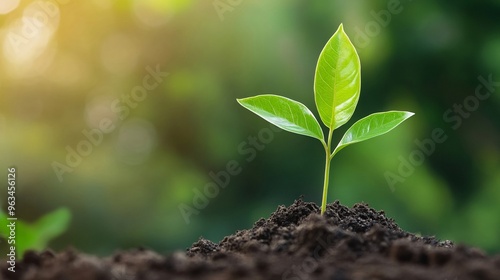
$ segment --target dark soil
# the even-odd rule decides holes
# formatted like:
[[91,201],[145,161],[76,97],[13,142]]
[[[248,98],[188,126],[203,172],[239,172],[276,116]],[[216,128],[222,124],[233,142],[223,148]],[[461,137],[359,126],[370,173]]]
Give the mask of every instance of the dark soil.
[[404,231],[391,219],[386,217],[383,211],[377,211],[364,204],[357,204],[350,208],[341,205],[337,202],[329,205],[324,216],[319,216],[319,207],[315,204],[298,200],[288,207],[281,206],[267,219],[259,219],[251,229],[239,231],[217,243],[201,238],[184,252],[179,252],[166,256],[144,249],[125,251],[103,259],[71,250],[55,253],[50,251],[26,253],[23,261],[16,264],[16,273],[8,272],[4,261],[1,265],[3,279],[42,280],[88,279],[117,280],[202,279],[281,279],[285,280],[314,279],[344,280],[351,279],[423,279],[457,280],[476,279],[500,280],[500,256],[487,256],[479,249],[454,244],[449,241],[440,241],[432,237],[422,237]]

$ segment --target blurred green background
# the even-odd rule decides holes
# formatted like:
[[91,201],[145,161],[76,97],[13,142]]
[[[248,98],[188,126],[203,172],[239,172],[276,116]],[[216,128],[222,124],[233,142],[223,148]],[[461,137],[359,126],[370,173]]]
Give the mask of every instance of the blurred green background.
[[[238,105],[234,99],[264,93],[275,93],[303,102],[317,115],[313,95],[313,79],[317,59],[323,46],[341,23],[358,50],[362,67],[362,90],[358,107],[351,122],[333,135],[336,142],[354,120],[374,112],[388,110],[406,110],[416,112],[415,116],[387,135],[343,150],[332,162],[329,202],[339,199],[346,206],[363,201],[393,217],[406,230],[481,247],[491,253],[500,251],[500,111],[500,20],[500,1],[373,1],[149,0],[31,1],[3,0],[0,4],[0,140],[2,177],[6,182],[7,166],[17,166],[17,216],[30,222],[59,207],[69,207],[73,217],[68,231],[49,245],[58,250],[72,246],[89,253],[107,255],[119,249],[143,246],[165,253],[186,248],[200,236],[217,241],[239,229],[250,228],[259,217],[267,217],[281,204],[289,205],[302,194],[306,201],[320,203],[324,162],[322,146],[315,139],[270,130],[267,123]],[[209,174],[224,171],[228,163],[238,164],[242,172],[229,178],[228,184],[186,223],[178,207],[193,207],[193,198],[214,180]],[[419,148],[415,142],[430,138],[434,129],[442,129],[448,138],[442,143],[435,143],[435,150],[418,159]],[[155,86],[141,92],[144,78],[157,69],[168,74]],[[113,128],[109,133],[93,134],[95,144],[90,145],[83,131],[96,131],[103,120]],[[403,161],[417,161],[413,170],[402,175],[397,171]],[[475,96],[481,77],[495,81],[479,89],[484,101]],[[67,163],[68,149],[83,151],[80,162],[74,157]],[[387,171],[402,177],[391,187],[386,179]],[[59,169],[60,181],[53,167],[65,165],[67,169]],[[5,207],[6,197],[1,193],[1,204]]]

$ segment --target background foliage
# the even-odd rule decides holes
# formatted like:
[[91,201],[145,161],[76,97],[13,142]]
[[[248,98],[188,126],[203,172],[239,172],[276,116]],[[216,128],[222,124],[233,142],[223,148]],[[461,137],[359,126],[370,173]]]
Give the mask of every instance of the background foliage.
[[[314,108],[313,79],[317,58],[322,48],[341,22],[358,50],[362,66],[361,98],[353,120],[374,112],[395,109],[416,112],[415,116],[389,134],[340,152],[332,163],[330,201],[337,199],[348,205],[363,201],[395,218],[404,229],[479,246],[491,252],[499,252],[500,213],[500,138],[499,87],[495,86],[487,99],[472,103],[480,76],[500,82],[499,0],[438,2],[422,1],[247,1],[137,0],[31,1],[5,0],[0,5],[0,41],[2,45],[0,64],[0,165],[6,181],[7,166],[15,165],[18,171],[17,205],[19,217],[31,222],[56,208],[67,207],[73,215],[68,232],[50,244],[52,248],[61,249],[71,245],[86,252],[107,255],[118,249],[143,246],[166,252],[187,247],[201,235],[216,241],[238,229],[251,227],[258,218],[267,216],[280,204],[289,204],[302,194],[306,200],[320,203],[324,160],[322,148],[314,139],[294,136],[286,132],[269,132],[267,123],[241,108],[234,99],[264,93],[284,95]],[[81,131],[93,129],[104,118],[112,119],[116,129],[102,139],[72,172],[65,173],[61,182],[52,167],[53,162],[65,163],[66,147],[74,147],[86,139]],[[178,208],[180,204],[191,205],[195,192],[214,180],[208,174],[223,171],[231,160],[237,162],[242,169],[205,207],[186,224]],[[110,108],[110,104],[141,83],[148,70],[157,66],[170,75],[122,120]],[[419,148],[414,141],[430,138],[434,129],[442,129],[447,137],[410,174],[391,188],[384,177],[385,172],[398,173],[398,166]],[[46,16],[34,23],[35,33],[26,33],[29,23],[41,10]],[[469,109],[460,114],[454,112],[465,100]],[[333,140],[338,142],[344,130],[340,128]],[[22,36],[15,42],[11,34]]]

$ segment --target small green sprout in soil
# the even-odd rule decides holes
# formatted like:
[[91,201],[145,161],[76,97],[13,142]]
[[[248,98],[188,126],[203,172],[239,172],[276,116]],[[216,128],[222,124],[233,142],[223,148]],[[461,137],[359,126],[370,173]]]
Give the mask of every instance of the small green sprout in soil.
[[[3,237],[8,245],[9,254],[18,255],[20,259],[27,250],[42,250],[46,249],[49,242],[53,239],[59,236],[66,231],[69,226],[71,218],[71,213],[68,209],[63,207],[53,211],[43,216],[33,223],[29,223],[23,220],[16,220],[14,229],[2,225],[7,225],[12,223],[8,220],[9,216],[1,210],[0,211],[0,238],[0,244]],[[12,248],[15,248],[15,252],[11,252]],[[15,230],[14,236],[11,230]]]
[[352,144],[370,139],[388,132],[413,115],[415,113],[403,111],[391,111],[375,113],[358,120],[348,129],[336,147],[332,150],[331,140],[334,130],[348,122],[355,110],[360,94],[360,84],[361,80],[360,61],[357,53],[352,43],[344,31],[342,24],[327,43],[320,54],[316,68],[314,82],[314,96],[317,109],[323,123],[328,129],[328,135],[325,143],[325,136],[317,120],[309,109],[301,103],[281,96],[266,94],[237,100],[241,105],[271,123],[284,130],[318,139],[324,147],[326,160],[325,167],[321,214],[325,213],[329,181],[330,163],[333,157],[342,149]]

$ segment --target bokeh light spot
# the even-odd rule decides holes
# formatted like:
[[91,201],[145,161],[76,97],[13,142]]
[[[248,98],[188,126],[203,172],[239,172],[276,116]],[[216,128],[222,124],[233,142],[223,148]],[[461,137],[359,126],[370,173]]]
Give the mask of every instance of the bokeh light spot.
[[[114,97],[108,93],[103,92],[103,94],[95,96],[89,101],[87,103],[85,110],[85,118],[87,125],[91,128],[95,128],[99,129],[103,122],[111,122],[111,125],[116,125],[118,117],[112,110],[112,105],[114,100],[116,100],[116,97]],[[104,89],[100,89],[100,91],[104,91]]]
[[131,119],[133,120],[126,121],[120,128],[117,142],[115,148],[118,158],[123,162],[130,165],[138,165],[144,163],[149,157],[157,142],[156,135],[157,135],[156,130],[150,122],[142,119]]
[[18,7],[20,1],[18,0],[2,0],[0,3],[0,14],[6,14],[12,11]]
[[[3,47],[4,56],[9,63],[25,72],[33,73],[33,69],[45,68],[48,66],[47,59],[51,52],[46,52],[48,46],[59,24],[60,14],[59,9],[57,5],[52,5],[42,4],[43,2],[39,1],[31,4],[24,9],[22,17],[11,22],[6,29],[6,34],[4,38]],[[45,58],[38,60],[45,52]]]

